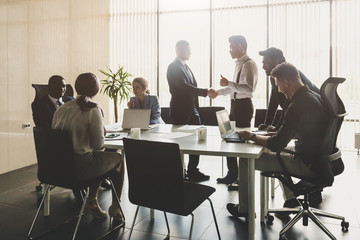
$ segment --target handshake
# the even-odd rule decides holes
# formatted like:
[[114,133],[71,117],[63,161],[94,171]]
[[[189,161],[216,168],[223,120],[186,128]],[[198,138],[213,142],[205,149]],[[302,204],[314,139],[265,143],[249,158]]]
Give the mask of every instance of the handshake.
[[215,99],[218,95],[218,91],[214,89],[210,88],[212,89],[208,89],[207,96],[208,96],[213,99]]
[[[218,95],[218,91],[214,89],[210,88],[212,89],[208,89],[208,91],[207,96],[208,96],[213,99],[215,99]],[[221,75],[220,82],[220,86],[224,87],[228,86],[229,82],[226,78]]]

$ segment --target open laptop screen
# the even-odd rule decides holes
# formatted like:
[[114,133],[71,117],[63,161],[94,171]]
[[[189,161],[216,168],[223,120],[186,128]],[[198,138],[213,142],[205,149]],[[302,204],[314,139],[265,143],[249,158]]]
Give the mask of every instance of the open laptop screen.
[[125,129],[138,128],[145,129],[149,129],[149,128],[151,109],[124,109],[123,119],[122,128]]
[[222,111],[217,111],[216,114],[219,127],[221,135],[228,133],[230,130],[231,132],[230,118],[229,120],[228,112],[225,110],[220,110]]

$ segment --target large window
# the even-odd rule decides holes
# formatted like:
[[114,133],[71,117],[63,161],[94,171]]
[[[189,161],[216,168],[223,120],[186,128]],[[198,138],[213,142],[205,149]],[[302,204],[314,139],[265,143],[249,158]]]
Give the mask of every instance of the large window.
[[[359,130],[360,109],[359,111],[360,73],[359,67],[360,63],[360,1],[352,0],[219,0],[112,0],[111,28],[112,32],[112,63],[124,65],[136,76],[142,75],[150,81],[150,88],[154,94],[158,94],[162,106],[169,106],[170,97],[166,77],[167,65],[175,59],[175,43],[182,38],[190,42],[192,54],[188,63],[196,77],[199,87],[206,88],[212,86],[219,89],[220,74],[232,79],[235,64],[229,53],[228,37],[232,35],[239,34],[246,36],[248,43],[248,54],[257,64],[259,72],[258,84],[253,101],[256,108],[265,108],[267,104],[267,94],[269,90],[269,84],[262,68],[261,58],[257,52],[273,46],[282,49],[287,60],[295,65],[313,82],[319,87],[330,76],[338,76],[347,78],[346,83],[339,87],[339,92],[344,101],[349,114],[346,120],[354,122],[352,129]],[[219,97],[212,102],[207,98],[200,98],[200,105],[217,105],[229,107],[229,97]]]

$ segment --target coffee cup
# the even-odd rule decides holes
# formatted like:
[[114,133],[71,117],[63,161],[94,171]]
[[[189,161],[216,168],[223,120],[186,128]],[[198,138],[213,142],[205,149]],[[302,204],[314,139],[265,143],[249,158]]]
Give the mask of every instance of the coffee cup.
[[130,137],[136,139],[140,139],[141,135],[141,129],[139,128],[131,128],[130,133]]
[[207,136],[207,131],[206,127],[199,127],[198,130],[198,140],[201,141],[205,141]]

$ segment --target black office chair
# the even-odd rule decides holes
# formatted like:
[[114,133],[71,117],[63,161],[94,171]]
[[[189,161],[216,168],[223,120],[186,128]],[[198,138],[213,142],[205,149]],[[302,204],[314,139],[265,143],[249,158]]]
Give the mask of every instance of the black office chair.
[[[46,84],[32,84],[32,86],[35,90],[36,94],[35,95],[34,101],[38,100],[39,99],[44,96],[48,95],[49,94],[48,85]],[[72,96],[73,98],[74,92],[74,91],[71,85],[70,84],[66,84],[66,90],[64,96]]]
[[[33,131],[38,165],[38,177],[39,181],[46,184],[44,195],[42,198],[34,219],[28,233],[28,239],[34,239],[31,235],[32,231],[41,208],[48,193],[51,185],[69,189],[86,189],[86,193],[84,199],[80,212],[78,216],[64,223],[65,224],[74,220],[78,219],[72,238],[74,240],[79,226],[89,192],[89,186],[93,185],[98,182],[108,177],[116,167],[114,169],[103,175],[95,178],[84,181],[78,180],[76,171],[73,164],[74,155],[75,155],[73,147],[72,138],[69,131],[54,130],[46,128],[34,127]],[[112,231],[124,225],[123,223],[110,230]],[[116,194],[113,184],[109,178],[112,186],[113,193]],[[119,207],[121,203],[118,201]]]
[[172,124],[172,121],[170,117],[170,108],[168,107],[162,107],[161,110],[161,117],[166,124]]
[[204,125],[214,126],[218,126],[218,124],[216,114],[217,111],[220,111],[225,109],[224,107],[210,106],[208,107],[199,107],[198,110],[200,116],[201,122]]
[[[320,92],[321,96],[329,110],[329,123],[322,145],[321,150],[324,155],[320,161],[324,162],[323,169],[324,171],[329,170],[327,175],[324,175],[328,180],[320,184],[315,184],[302,180],[296,184],[292,182],[290,174],[288,173],[279,153],[281,152],[277,152],[277,157],[283,168],[283,173],[271,172],[262,172],[263,176],[278,178],[281,182],[292,190],[296,196],[304,195],[300,208],[287,208],[271,210],[267,211],[270,213],[285,212],[295,214],[297,215],[290,220],[280,232],[280,239],[284,239],[284,234],[295,224],[302,218],[304,227],[308,225],[308,218],[312,219],[315,224],[332,239],[336,239],[328,229],[322,223],[317,216],[327,217],[342,220],[341,225],[343,231],[348,231],[349,223],[345,221],[345,217],[329,213],[315,208],[309,207],[308,196],[311,193],[332,185],[333,177],[342,173],[344,169],[344,165],[341,158],[341,151],[336,146],[337,136],[342,124],[344,117],[346,113],[344,105],[337,93],[337,86],[346,80],[343,78],[328,78],[321,87]],[[295,154],[293,151],[285,151],[289,153]],[[273,219],[273,217],[269,217],[270,223]]]
[[166,239],[170,238],[170,230],[167,219],[166,212],[186,216],[191,215],[192,219],[189,237],[191,240],[194,218],[193,211],[202,203],[207,199],[209,200],[217,231],[218,238],[221,239],[212,203],[209,197],[216,189],[212,187],[184,181],[183,169],[183,165],[178,144],[170,143],[157,142],[124,138],[124,146],[129,183],[129,198],[131,203],[138,205],[130,232],[129,239],[130,239],[134,226],[139,208],[141,206],[163,211],[167,225],[168,233]]
[[[31,86],[34,88],[35,92],[34,102],[38,100],[44,96],[46,96],[49,94],[48,85],[46,84],[32,84]],[[75,198],[79,204],[82,204],[82,200],[84,195],[84,192],[74,191],[74,194]],[[66,90],[64,94],[64,96],[69,96],[73,97],[74,91],[71,85],[70,84],[66,84]],[[42,193],[43,187],[42,188],[42,183],[39,183],[36,187],[36,192],[41,193]],[[38,198],[38,203],[39,205],[42,197],[42,194],[40,194]],[[30,105],[33,106],[33,105],[34,104]]]
[[[257,128],[259,125],[264,123],[267,109],[257,109],[256,108],[255,113],[254,127]],[[272,123],[273,126],[277,126],[277,125],[279,122],[280,121],[283,110],[281,109],[277,109],[275,113],[275,116]]]

